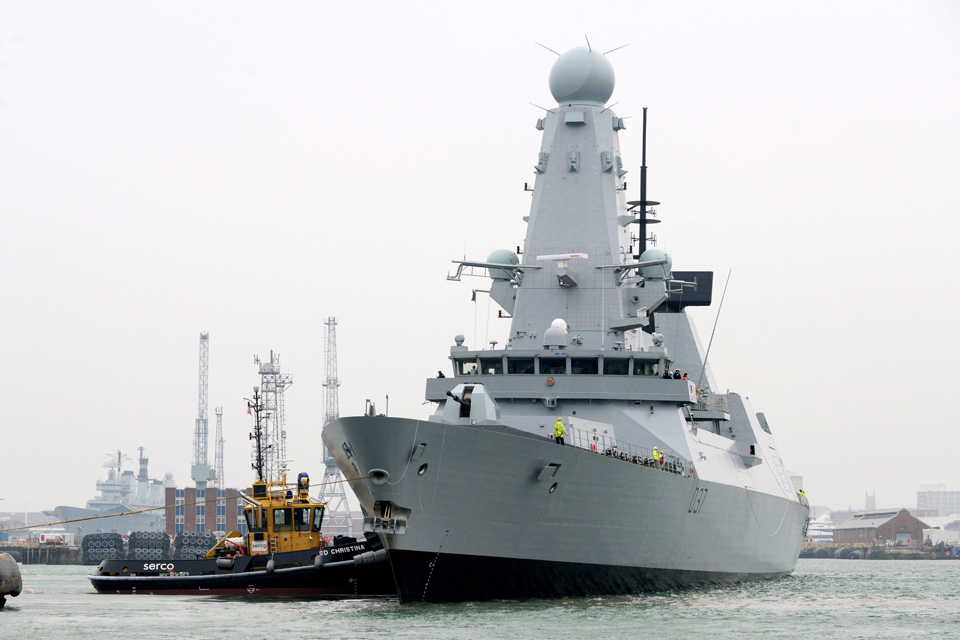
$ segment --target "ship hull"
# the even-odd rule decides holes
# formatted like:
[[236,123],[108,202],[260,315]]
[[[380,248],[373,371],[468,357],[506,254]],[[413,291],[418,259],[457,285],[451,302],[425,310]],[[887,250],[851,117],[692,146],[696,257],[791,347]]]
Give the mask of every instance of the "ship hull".
[[790,572],[755,574],[685,570],[481,556],[407,551],[393,551],[392,558],[399,588],[404,601],[453,602],[505,599],[509,600],[629,594],[672,590],[697,586],[722,585],[744,581],[781,578]]
[[[552,439],[497,425],[463,425],[380,417],[342,418],[325,426],[323,438],[347,478],[367,478],[350,483],[370,514],[391,516],[380,520],[369,519],[366,526],[389,527],[402,519],[406,532],[383,534],[403,602],[533,598],[628,593],[780,577],[795,569],[808,509],[794,499],[646,467],[574,447],[555,445]],[[388,502],[390,514],[381,513]]]

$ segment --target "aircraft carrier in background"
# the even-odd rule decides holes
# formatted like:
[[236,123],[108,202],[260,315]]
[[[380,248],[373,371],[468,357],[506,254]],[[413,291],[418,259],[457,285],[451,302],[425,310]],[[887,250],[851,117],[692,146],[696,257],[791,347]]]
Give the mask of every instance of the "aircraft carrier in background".
[[[489,293],[512,320],[505,348],[469,348],[458,335],[450,354],[454,376],[427,380],[426,399],[438,405],[428,421],[371,415],[335,419],[324,427],[323,440],[364,506],[366,530],[382,533],[403,601],[451,601],[625,593],[784,576],[795,568],[809,510],[805,497],[794,490],[767,421],[740,393],[719,392],[686,306],[712,303],[712,272],[674,271],[672,257],[660,248],[647,248],[649,225],[658,222],[646,194],[646,160],[642,164],[640,201],[626,202],[619,137],[625,123],[606,104],[614,89],[614,70],[602,53],[579,47],[560,56],[550,72],[549,86],[558,104],[536,123],[543,134],[523,251],[495,251],[484,261],[459,261],[453,280],[479,272],[492,280]],[[567,433],[564,446],[555,443],[553,430],[559,417]],[[679,370],[691,379],[665,379],[664,374]]]
[[[88,501],[85,508],[65,506],[57,506],[52,513],[60,520],[76,520],[165,506],[165,481],[173,486],[172,474],[167,473],[165,480],[151,479],[148,474],[148,460],[140,447],[139,454],[139,470],[136,476],[132,470],[123,470],[123,462],[130,460],[120,452],[108,456],[104,466],[108,471],[107,479],[98,481],[96,487],[99,495]],[[123,534],[134,531],[160,532],[164,514],[163,509],[149,512],[77,522],[69,522],[63,525],[68,533],[73,533],[78,544],[84,535],[99,532],[115,532]]]

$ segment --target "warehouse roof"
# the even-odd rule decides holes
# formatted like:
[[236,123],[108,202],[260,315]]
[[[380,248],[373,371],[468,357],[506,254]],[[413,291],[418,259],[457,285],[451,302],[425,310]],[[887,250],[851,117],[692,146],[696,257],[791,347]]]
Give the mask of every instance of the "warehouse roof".
[[876,510],[872,511],[865,511],[856,513],[852,518],[834,527],[834,530],[876,528],[888,522],[901,512],[898,510]]

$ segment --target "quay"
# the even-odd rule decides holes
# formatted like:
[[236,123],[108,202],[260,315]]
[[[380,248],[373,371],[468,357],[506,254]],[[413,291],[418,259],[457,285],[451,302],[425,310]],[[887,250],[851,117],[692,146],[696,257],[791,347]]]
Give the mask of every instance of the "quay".
[[898,560],[959,560],[958,549],[939,546],[924,545],[913,547],[903,547],[856,545],[829,544],[803,547],[799,558],[837,559]]
[[36,543],[0,543],[0,553],[8,553],[19,562],[23,564],[77,565],[82,564],[82,555],[80,546],[54,545],[47,545]]

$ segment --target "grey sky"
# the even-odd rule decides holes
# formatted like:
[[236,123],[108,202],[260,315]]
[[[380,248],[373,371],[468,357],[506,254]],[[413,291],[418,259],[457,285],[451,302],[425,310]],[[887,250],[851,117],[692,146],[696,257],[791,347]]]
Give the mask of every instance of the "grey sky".
[[[324,318],[338,317],[342,415],[389,394],[391,415],[426,416],[423,379],[447,367],[448,347],[457,332],[476,342],[503,341],[506,330],[484,297],[470,303],[470,287],[486,288],[485,280],[446,283],[449,260],[521,245],[539,139],[536,104],[553,106],[546,80],[554,56],[533,42],[561,51],[583,44],[584,31],[600,51],[632,43],[609,56],[617,74],[614,111],[631,119],[621,137],[630,196],[638,192],[641,107],[649,107],[650,196],[663,202],[658,236],[679,269],[714,269],[717,301],[728,268],[734,270],[710,359],[720,386],[741,392],[767,415],[789,469],[803,475],[813,504],[862,507],[864,489],[876,490],[879,506],[912,505],[921,482],[960,488],[951,381],[960,350],[957,333],[960,142],[960,5],[951,2],[641,3],[362,3],[89,3],[1,2],[0,7],[0,334],[2,411],[0,489],[4,510],[82,504],[93,495],[104,453],[146,447],[154,478],[169,470],[186,485],[196,404],[198,333],[210,331],[210,407],[224,405],[228,484],[249,483],[248,419],[242,399],[258,381],[251,356],[277,350],[294,383],[287,395],[288,437],[296,469],[320,477]],[[717,306],[694,315],[706,343]]]

